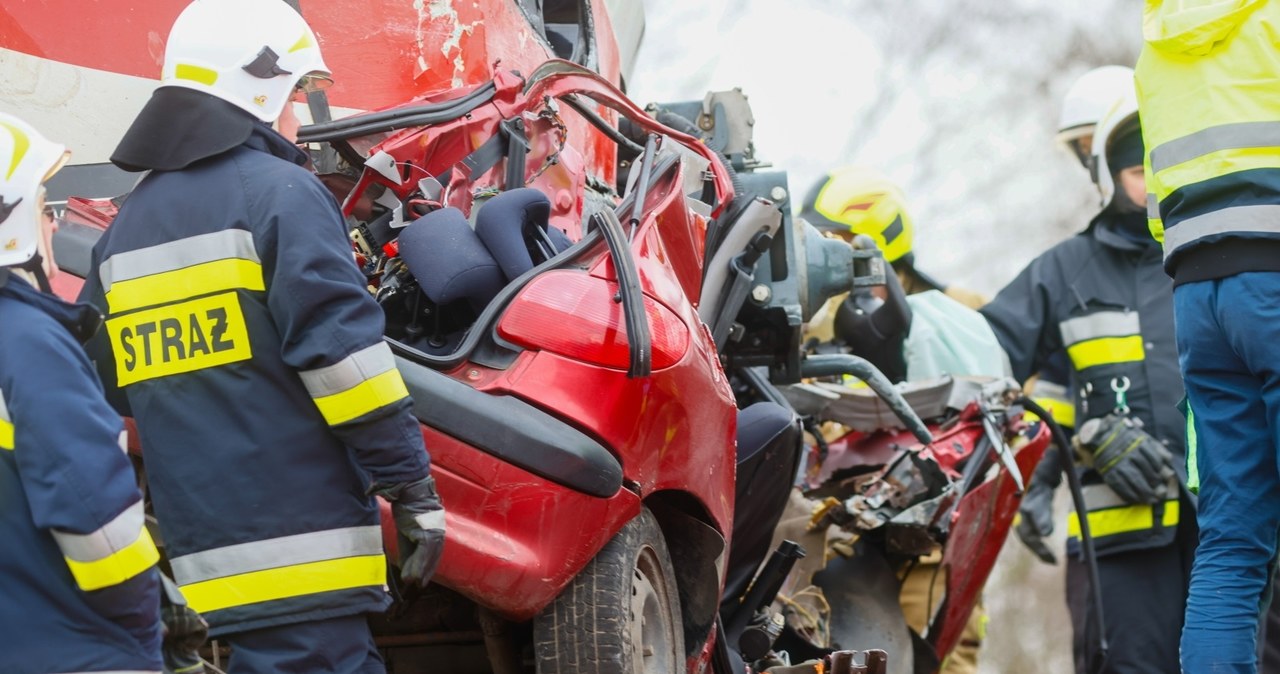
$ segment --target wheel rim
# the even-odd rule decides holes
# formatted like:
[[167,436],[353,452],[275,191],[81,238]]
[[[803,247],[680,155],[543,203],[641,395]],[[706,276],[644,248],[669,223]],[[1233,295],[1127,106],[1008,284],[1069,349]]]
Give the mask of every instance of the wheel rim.
[[640,551],[633,573],[631,604],[631,640],[634,651],[633,670],[636,674],[666,674],[677,671],[677,654],[673,653],[674,636],[671,616],[667,609],[670,598],[665,595],[667,585],[655,552],[648,546]]

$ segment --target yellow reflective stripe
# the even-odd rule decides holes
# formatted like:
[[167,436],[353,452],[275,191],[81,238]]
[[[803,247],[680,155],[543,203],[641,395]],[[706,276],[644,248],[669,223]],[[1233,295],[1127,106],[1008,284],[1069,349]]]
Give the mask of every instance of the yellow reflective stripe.
[[1158,218],[1148,218],[1147,222],[1148,230],[1151,234],[1152,238],[1157,242],[1163,244],[1164,240],[1164,230],[1163,221]]
[[1269,168],[1280,168],[1280,147],[1260,147],[1256,148],[1231,149],[1208,153],[1197,158],[1153,173],[1154,182],[1149,187],[1157,199],[1162,201],[1175,191],[1186,186],[1240,171]]
[[134,542],[120,550],[104,558],[88,562],[77,561],[70,558],[64,558],[80,588],[86,592],[112,586],[125,581],[147,570],[159,560],[159,554],[147,529],[143,526],[138,537]]
[[1071,345],[1067,349],[1068,354],[1076,369],[1081,370],[1092,366],[1144,360],[1145,356],[1143,341],[1140,334],[1126,337],[1113,337],[1088,340]]
[[7,450],[13,450],[15,446],[14,432],[14,427],[11,422],[0,419],[0,449]]
[[324,397],[315,398],[314,402],[329,425],[338,425],[357,418],[408,396],[408,391],[398,370],[393,369],[368,379],[345,391]]
[[368,586],[386,586],[386,569],[384,556],[379,554],[336,559],[286,566],[183,585],[181,589],[191,608],[202,613],[269,601]]
[[239,258],[228,258],[199,264],[189,267],[114,283],[106,294],[109,311],[113,314],[227,290],[242,289],[254,291],[265,291],[261,263]]
[[27,134],[21,129],[9,123],[0,122],[0,128],[4,128],[10,133],[13,138],[14,143],[10,163],[5,174],[5,180],[11,179],[16,170],[17,166],[21,163],[30,146],[30,140]]
[[287,52],[292,53],[306,48],[315,46],[315,43],[309,31],[305,31],[302,35]]
[[253,355],[243,314],[235,291],[137,312],[109,319],[105,324],[116,361],[117,384],[125,386],[141,381],[219,366],[250,359]]
[[[1092,511],[1087,514],[1092,537],[1096,538],[1151,529],[1155,526],[1154,505],[1146,504],[1137,504]],[[1179,500],[1165,501],[1161,525],[1165,527],[1178,525],[1180,512]],[[1069,537],[1080,538],[1081,534],[1078,514],[1074,512],[1069,514],[1067,532]]]
[[[1067,427],[1074,427],[1074,422],[1075,416],[1074,405],[1066,401],[1055,398],[1033,398],[1033,401],[1050,412],[1053,419],[1060,425]],[[1038,415],[1027,411],[1024,418],[1030,421],[1035,421],[1039,420]]]
[[176,79],[192,81],[211,86],[218,80],[218,73],[211,69],[191,64],[176,64],[174,75]]

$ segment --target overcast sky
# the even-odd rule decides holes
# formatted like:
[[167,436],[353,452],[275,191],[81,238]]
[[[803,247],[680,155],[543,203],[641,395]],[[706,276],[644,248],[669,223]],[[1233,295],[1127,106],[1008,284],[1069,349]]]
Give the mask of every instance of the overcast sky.
[[1141,4],[1135,0],[1080,0],[1071,4],[1036,1],[937,0],[704,0],[694,3],[672,0],[646,0],[647,32],[629,90],[639,102],[700,99],[707,90],[742,87],[750,98],[757,122],[755,136],[759,156],[790,172],[793,192],[802,195],[827,167],[850,163],[876,165],[904,186],[913,205],[919,265],[945,280],[992,295],[1041,250],[1082,228],[1097,209],[1097,196],[1083,169],[1052,141],[1061,97],[1076,75],[1105,62],[1131,65],[1137,54]]

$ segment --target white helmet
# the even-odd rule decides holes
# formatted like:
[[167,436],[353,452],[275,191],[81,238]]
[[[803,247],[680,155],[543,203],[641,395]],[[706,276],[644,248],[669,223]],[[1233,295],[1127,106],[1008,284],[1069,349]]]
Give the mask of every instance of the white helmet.
[[1095,127],[1113,103],[1127,91],[1133,89],[1134,71],[1129,67],[1110,65],[1093,69],[1080,76],[1069,89],[1063,102],[1058,127],[1057,139],[1071,148],[1086,167],[1091,148],[1078,146],[1083,137],[1094,135]]
[[170,31],[165,53],[161,86],[183,87],[206,93],[232,103],[267,124],[277,119],[299,85],[310,91],[331,84],[330,71],[323,60],[315,34],[300,15],[283,0],[195,0],[181,13]]
[[22,265],[35,256],[41,241],[41,185],[61,168],[70,155],[64,146],[47,140],[33,128],[18,118],[0,112],[0,267]]
[[1138,122],[1139,111],[1135,88],[1131,84],[1111,104],[1098,122],[1092,147],[1092,167],[1093,177],[1101,194],[1103,206],[1109,205],[1114,197],[1116,189],[1107,157],[1113,139],[1119,136],[1116,131],[1126,131]]

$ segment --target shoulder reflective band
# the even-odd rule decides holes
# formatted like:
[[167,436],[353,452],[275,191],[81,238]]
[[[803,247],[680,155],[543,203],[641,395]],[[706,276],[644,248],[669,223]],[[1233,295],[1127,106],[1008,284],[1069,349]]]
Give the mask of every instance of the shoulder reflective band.
[[393,356],[386,342],[380,342],[352,354],[331,366],[299,372],[303,383],[328,424],[337,425],[356,419],[389,404],[397,402],[409,395],[400,374],[396,368]]
[[88,534],[77,534],[56,530],[51,531],[79,587],[85,591],[92,591],[121,583],[147,570],[159,560],[159,554],[145,525],[143,505],[140,500],[98,530]]
[[0,391],[0,449],[7,450],[13,450],[15,442],[14,434],[14,427],[6,405],[2,391]]
[[260,259],[255,249],[251,233],[244,230],[230,229],[113,255],[101,264],[100,273],[109,311],[113,314],[232,289],[265,290]]
[[300,534],[229,546],[178,557],[171,561],[174,575],[191,607],[201,613],[262,602],[366,586],[386,586],[385,558],[382,551],[381,526],[373,525]]
[[[1114,535],[1148,530],[1156,527],[1155,514],[1156,506],[1149,504],[1133,504],[1095,510],[1091,510],[1087,515],[1092,537],[1099,538]],[[1164,502],[1163,514],[1160,524],[1164,527],[1173,527],[1179,523],[1180,505],[1176,498]],[[1068,515],[1067,537],[1080,538],[1081,534],[1078,514],[1073,512]]]
[[1069,356],[1077,371],[1100,365],[1144,360],[1145,355],[1138,314],[1134,312],[1104,311],[1070,319],[1059,324],[1060,331]]
[[221,294],[122,315],[107,320],[105,326],[112,346],[119,386],[127,386],[140,381],[219,366],[250,359],[252,354],[247,327],[236,292],[225,292]]

